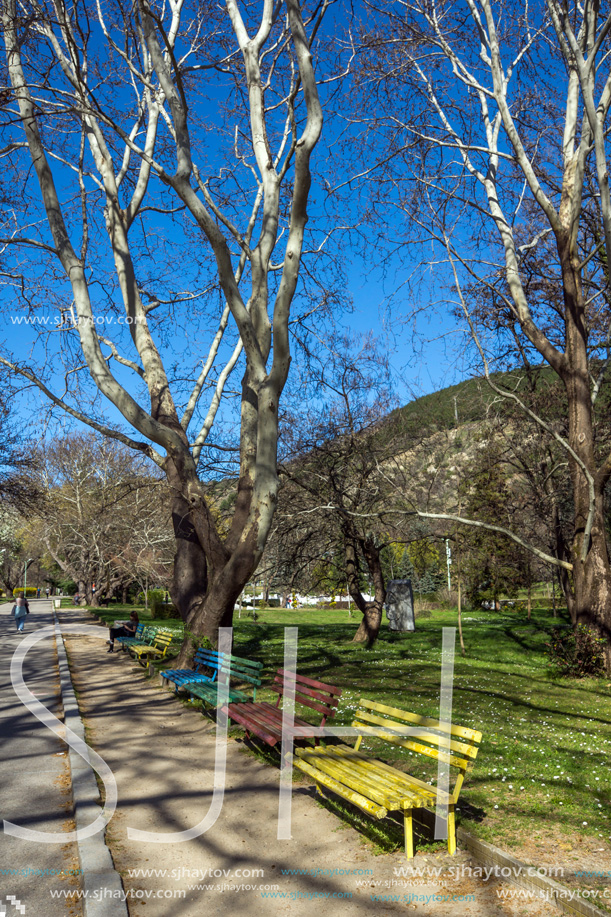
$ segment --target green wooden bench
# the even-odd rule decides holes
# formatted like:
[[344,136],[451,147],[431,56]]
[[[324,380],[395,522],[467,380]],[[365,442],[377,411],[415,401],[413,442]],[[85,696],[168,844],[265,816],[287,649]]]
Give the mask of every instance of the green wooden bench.
[[[405,852],[408,859],[413,858],[413,832],[412,817],[414,808],[435,808],[438,801],[447,812],[448,848],[450,855],[456,851],[455,808],[466,772],[475,759],[482,736],[481,732],[453,724],[449,726],[438,721],[361,698],[352,726],[359,734],[354,748],[341,744],[296,749],[295,767],[315,779],[319,793],[322,786],[349,801],[377,819],[385,818],[389,811],[402,811],[404,816]],[[440,760],[459,770],[451,793],[444,793],[425,781],[363,754],[359,749],[363,740],[373,736],[395,747],[405,748],[416,754]],[[398,730],[417,727],[415,734],[402,736]],[[415,762],[411,759],[405,763],[412,768]]]
[[[252,702],[256,700],[256,688],[261,685],[261,671],[263,667],[263,663],[231,655],[217,653],[217,670],[219,677],[225,675],[230,681],[228,689],[228,696],[229,702],[247,702],[251,699],[245,692],[231,685],[232,678],[241,683],[247,682],[253,686],[253,693]],[[219,682],[209,682],[198,681],[183,684],[184,689],[194,698],[202,700],[202,707],[206,705],[217,707]]]
[[133,637],[117,637],[115,641],[120,645],[125,653],[127,646],[133,643],[142,643],[147,642],[147,633],[150,632],[150,640],[152,641],[155,632],[156,632],[154,628],[150,628],[141,623],[139,623]]
[[166,683],[174,683],[177,694],[179,687],[184,687],[187,683],[204,682],[213,682],[217,676],[220,664],[219,660],[221,654],[216,650],[200,648],[195,652],[193,662],[195,668],[185,669],[167,669],[159,672]]
[[[275,706],[267,702],[233,702],[222,708],[230,718],[243,726],[248,736],[255,735],[273,748],[282,737],[283,713],[280,702],[288,687],[294,690],[296,703],[306,706],[322,714],[320,726],[324,726],[327,718],[333,716],[341,693],[341,689],[283,669],[279,669],[270,688],[278,693],[278,700]],[[292,726],[294,741],[313,737],[315,727],[305,720],[295,717]]]
[[149,657],[162,658],[165,656],[172,642],[173,634],[167,631],[159,630],[155,635],[151,644],[142,643],[136,644],[132,644],[127,647],[128,652],[136,658],[141,665],[145,665]]

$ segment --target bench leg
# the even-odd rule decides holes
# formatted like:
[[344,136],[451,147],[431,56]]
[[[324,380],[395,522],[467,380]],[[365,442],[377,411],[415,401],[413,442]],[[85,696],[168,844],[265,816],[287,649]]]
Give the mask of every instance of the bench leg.
[[450,805],[448,809],[447,821],[448,841],[448,851],[450,855],[454,855],[456,851],[455,813],[455,809],[454,805]]
[[404,828],[405,850],[406,858],[409,859],[413,858],[414,854],[413,841],[413,821],[412,817],[413,809],[404,809]]

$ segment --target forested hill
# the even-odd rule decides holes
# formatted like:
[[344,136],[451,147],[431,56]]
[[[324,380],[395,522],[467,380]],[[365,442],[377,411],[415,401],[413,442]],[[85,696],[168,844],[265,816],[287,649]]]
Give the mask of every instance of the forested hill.
[[[393,426],[397,424],[404,435],[417,437],[455,428],[465,423],[481,421],[494,403],[496,413],[506,413],[509,418],[517,409],[514,403],[506,401],[499,403],[499,397],[483,377],[478,377],[421,397],[390,413],[388,420]],[[561,408],[564,398],[563,388],[556,375],[548,366],[531,368],[528,374],[523,370],[492,374],[493,381],[506,390],[515,392],[523,399],[532,404],[533,398],[537,401],[549,401],[551,393],[557,406]],[[609,399],[607,395],[605,402],[607,408]]]

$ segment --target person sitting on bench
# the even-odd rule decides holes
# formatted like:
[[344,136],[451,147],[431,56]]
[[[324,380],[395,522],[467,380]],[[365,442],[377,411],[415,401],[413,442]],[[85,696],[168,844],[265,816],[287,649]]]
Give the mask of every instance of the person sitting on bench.
[[119,627],[112,627],[110,630],[110,639],[106,642],[110,643],[108,651],[110,653],[114,652],[114,640],[118,637],[132,637],[135,635],[139,622],[139,618],[136,611],[132,611],[130,614],[130,621]]

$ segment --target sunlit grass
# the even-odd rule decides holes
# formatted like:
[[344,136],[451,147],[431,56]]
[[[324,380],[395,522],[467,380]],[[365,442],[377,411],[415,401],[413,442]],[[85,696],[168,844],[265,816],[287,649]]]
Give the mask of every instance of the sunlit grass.
[[[562,622],[535,608],[531,622],[512,613],[471,612],[463,616],[467,657],[461,657],[457,638],[453,688],[453,721],[482,731],[483,739],[476,765],[467,776],[459,805],[462,825],[485,839],[502,843],[509,832],[529,832],[544,824],[558,833],[573,837],[579,833],[594,835],[607,843],[611,837],[609,814],[611,783],[608,764],[611,747],[611,686],[606,679],[569,680],[557,678],[548,665],[545,649],[550,627]],[[284,625],[298,626],[298,671],[343,688],[336,725],[349,725],[361,696],[434,717],[439,713],[442,626],[456,626],[454,611],[440,611],[417,622],[416,633],[392,635],[384,624],[380,639],[371,650],[351,643],[358,619],[349,620],[346,611],[316,611],[303,609],[264,611],[257,621],[236,621],[235,653],[266,661],[268,676],[283,664]],[[365,747],[396,766],[409,760],[409,772],[425,773],[434,780],[436,766],[408,753],[372,743]]]

